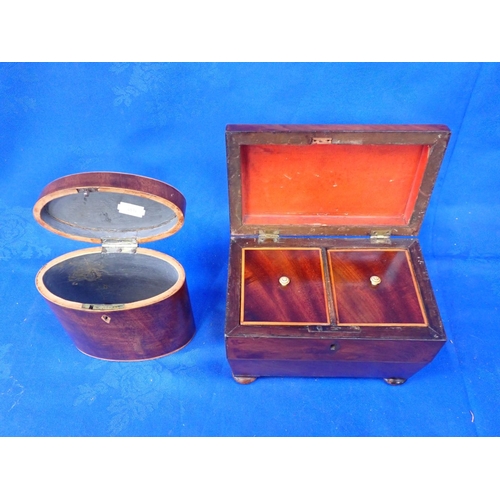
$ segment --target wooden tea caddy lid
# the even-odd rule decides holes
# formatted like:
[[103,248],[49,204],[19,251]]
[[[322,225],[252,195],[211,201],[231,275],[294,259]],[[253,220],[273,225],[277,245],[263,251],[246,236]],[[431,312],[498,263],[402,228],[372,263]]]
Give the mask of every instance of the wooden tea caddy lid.
[[228,125],[226,131],[231,235],[236,236],[258,234],[292,236],[302,235],[319,236],[341,235],[350,236],[390,235],[413,236],[418,234],[450,136],[450,129],[444,125]]
[[114,240],[135,240],[138,244],[168,237],[178,231],[183,225],[186,202],[184,196],[175,188],[158,180],[131,174],[108,172],[91,172],[89,173],[75,174],[60,178],[48,184],[43,190],[33,209],[34,217],[41,226],[62,236],[77,240],[96,243]]
[[160,357],[182,348],[194,336],[194,324],[183,266],[173,258],[160,252],[139,247],[140,243],[158,240],[176,233],[183,225],[186,202],[184,196],[175,188],[158,180],[137,175],[114,172],[92,172],[71,175],[57,179],[44,188],[33,209],[34,217],[41,226],[59,235],[76,240],[101,244],[101,246],[74,251],[57,258],[42,267],[36,278],[36,286],[81,351],[93,357],[110,360],[139,360]]
[[[379,377],[392,384],[399,384],[431,361],[447,340],[417,238],[451,133],[446,125],[227,125],[226,132],[231,237],[225,336],[227,356],[235,381],[248,384],[260,376]],[[397,255],[405,274],[398,273],[398,278],[405,277],[405,293],[414,289],[411,305],[416,314],[407,322],[404,314],[395,321],[341,320],[339,300],[336,282],[339,268],[333,269],[332,258],[343,253],[365,262],[367,256],[378,266],[377,255],[391,258]],[[294,255],[309,259],[313,252],[318,253],[315,263],[322,266],[324,301],[318,293],[312,310],[311,294],[318,287],[306,278],[296,281],[305,266],[293,264]],[[349,281],[341,293],[348,294],[350,303],[365,304],[356,294],[378,286],[377,298],[386,294],[388,283],[395,283],[392,293],[398,294],[398,282],[382,276],[382,285],[370,281],[372,275],[361,281]],[[315,320],[302,319],[276,320],[265,317],[276,303],[276,317],[299,318],[302,314],[299,297],[307,297],[307,305],[315,314]],[[281,270],[286,268],[296,288],[281,283]],[[319,314],[326,305],[326,320]],[[246,256],[253,257],[249,269]],[[287,297],[296,301],[290,307]]]

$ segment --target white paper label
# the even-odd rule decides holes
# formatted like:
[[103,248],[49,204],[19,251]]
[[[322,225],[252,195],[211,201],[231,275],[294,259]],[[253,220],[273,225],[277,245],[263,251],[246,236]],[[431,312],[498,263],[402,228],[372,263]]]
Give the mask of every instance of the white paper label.
[[118,211],[122,214],[128,215],[141,218],[145,215],[145,208],[137,205],[124,202],[120,202],[117,207]]

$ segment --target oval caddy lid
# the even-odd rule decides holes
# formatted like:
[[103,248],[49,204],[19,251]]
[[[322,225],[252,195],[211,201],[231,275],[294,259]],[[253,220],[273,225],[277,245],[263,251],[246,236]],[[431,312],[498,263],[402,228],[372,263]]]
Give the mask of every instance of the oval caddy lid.
[[155,179],[137,175],[113,172],[91,172],[66,176],[49,183],[42,192],[33,209],[34,216],[38,223],[54,233],[76,240],[98,243],[105,239],[134,239],[139,243],[158,240],[170,236],[179,230],[183,225],[186,202],[184,196],[174,187]]

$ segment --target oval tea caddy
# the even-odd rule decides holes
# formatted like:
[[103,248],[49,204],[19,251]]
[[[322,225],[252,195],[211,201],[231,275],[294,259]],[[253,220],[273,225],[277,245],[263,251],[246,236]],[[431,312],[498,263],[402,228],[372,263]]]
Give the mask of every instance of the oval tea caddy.
[[172,257],[157,251],[139,247],[140,243],[158,240],[176,233],[183,226],[186,202],[184,196],[175,188],[158,180],[137,175],[113,172],[92,172],[71,175],[57,179],[46,186],[33,208],[34,219],[45,228],[64,237],[102,245],[70,252],[54,259],[42,267],[36,277],[36,287],[80,351],[95,358],[116,361],[136,361],[156,358],[170,354],[184,347],[194,337],[195,327],[184,268]]

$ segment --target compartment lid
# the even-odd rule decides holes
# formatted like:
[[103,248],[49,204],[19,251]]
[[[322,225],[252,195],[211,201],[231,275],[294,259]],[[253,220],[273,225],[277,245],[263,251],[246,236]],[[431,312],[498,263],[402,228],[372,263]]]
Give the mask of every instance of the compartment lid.
[[275,233],[282,235],[369,235],[379,231],[396,235],[417,235],[420,228],[451,133],[446,125],[227,125],[226,131],[231,233],[235,235],[249,235]]
[[99,243],[103,240],[135,239],[138,243],[157,240],[168,236],[178,231],[184,224],[185,198],[177,189],[163,182],[154,179],[136,175],[112,172],[92,172],[75,174],[60,178],[48,184],[42,192],[33,209],[34,217],[43,227],[57,234],[77,240]]

